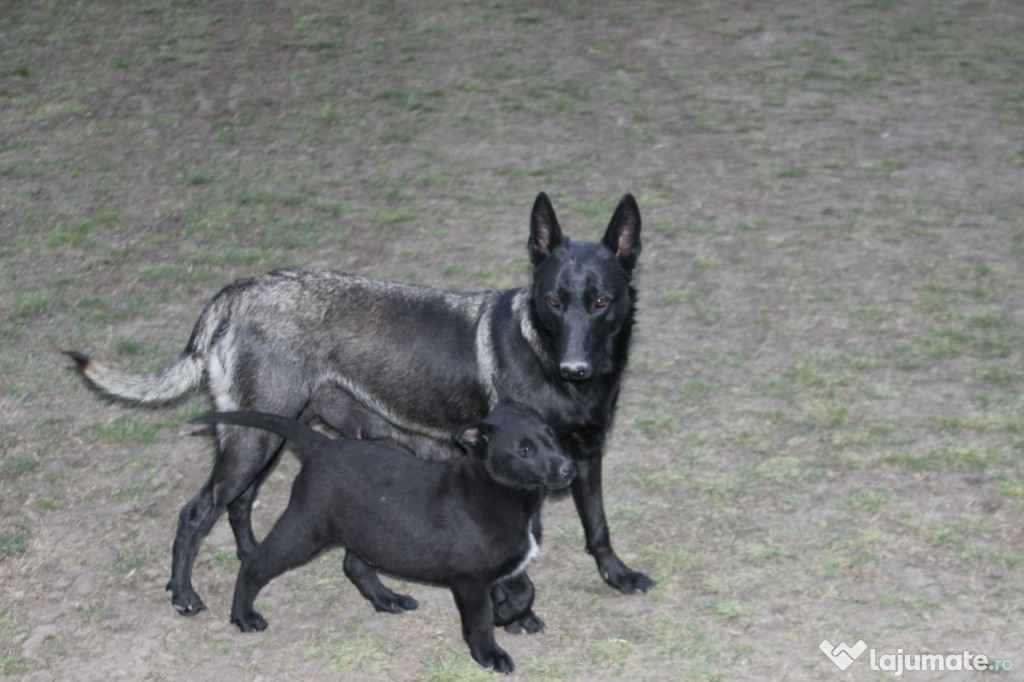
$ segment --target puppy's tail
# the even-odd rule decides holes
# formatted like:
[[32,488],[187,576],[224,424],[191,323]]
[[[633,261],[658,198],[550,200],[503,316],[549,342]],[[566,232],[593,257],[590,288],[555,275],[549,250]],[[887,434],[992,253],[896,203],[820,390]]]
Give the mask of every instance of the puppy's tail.
[[298,420],[272,414],[254,411],[239,411],[237,412],[212,412],[194,419],[189,423],[197,423],[216,424],[220,423],[259,428],[277,434],[295,445],[300,459],[304,459],[306,454],[312,451],[317,444],[328,438]]
[[106,367],[80,352],[69,350],[63,352],[76,362],[79,371],[92,386],[109,396],[130,402],[146,404],[159,404],[168,402],[197,389],[204,383],[207,357],[214,343],[225,334],[230,322],[230,303],[225,296],[218,295],[207,305],[197,322],[185,350],[174,360],[162,369],[152,373],[132,373]]

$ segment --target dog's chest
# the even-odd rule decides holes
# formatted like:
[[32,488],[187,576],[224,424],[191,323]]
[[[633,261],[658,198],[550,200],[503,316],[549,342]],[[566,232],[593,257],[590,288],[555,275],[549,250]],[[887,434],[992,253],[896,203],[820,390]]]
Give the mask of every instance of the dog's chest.
[[526,568],[539,554],[539,548],[532,530],[532,520],[528,522],[526,534],[527,536],[528,549],[515,569],[509,573],[505,578],[515,576],[523,572]]

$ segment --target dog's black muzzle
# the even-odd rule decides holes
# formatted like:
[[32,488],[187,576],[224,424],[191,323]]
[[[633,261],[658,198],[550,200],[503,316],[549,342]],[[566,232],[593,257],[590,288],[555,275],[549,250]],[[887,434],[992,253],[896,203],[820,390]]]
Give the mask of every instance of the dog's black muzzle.
[[552,469],[544,487],[549,490],[553,491],[564,490],[570,486],[577,473],[577,468],[574,462],[570,458],[555,464]]

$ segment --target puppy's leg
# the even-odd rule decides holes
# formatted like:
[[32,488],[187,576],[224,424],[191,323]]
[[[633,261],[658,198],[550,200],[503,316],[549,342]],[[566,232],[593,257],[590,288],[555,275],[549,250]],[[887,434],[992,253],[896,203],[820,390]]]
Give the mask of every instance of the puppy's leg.
[[534,587],[526,572],[522,571],[497,581],[491,587],[491,596],[493,604],[494,623],[499,626],[504,626],[505,630],[512,634],[531,634],[543,631],[545,623],[531,611],[535,593]]
[[514,669],[513,660],[495,643],[492,610],[488,587],[485,581],[468,575],[452,580],[451,588],[461,619],[463,636],[468,645],[473,658],[484,667],[503,673],[511,673]]
[[244,632],[263,631],[267,626],[267,621],[254,608],[255,599],[262,588],[273,579],[288,570],[303,565],[309,561],[329,544],[329,536],[322,527],[318,527],[315,520],[309,519],[295,509],[294,496],[292,502],[267,536],[242,562],[236,582],[230,620]]
[[350,550],[346,550],[343,568],[345,574],[361,593],[374,607],[376,611],[398,614],[418,608],[418,602],[410,596],[395,593],[381,583],[375,569],[365,562]]

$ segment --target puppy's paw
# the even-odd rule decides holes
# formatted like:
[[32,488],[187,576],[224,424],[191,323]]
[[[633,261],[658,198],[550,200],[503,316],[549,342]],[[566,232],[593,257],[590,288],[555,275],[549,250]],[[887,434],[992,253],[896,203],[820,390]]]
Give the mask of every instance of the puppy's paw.
[[407,595],[402,595],[393,593],[384,597],[370,601],[376,611],[394,614],[398,614],[417,609],[419,605],[417,600]]
[[504,627],[505,631],[511,634],[534,634],[543,631],[546,623],[530,610],[529,612],[517,619],[510,622],[506,623]]
[[252,611],[243,615],[232,615],[231,622],[239,627],[242,632],[253,632],[262,631],[266,629],[268,625],[267,621],[257,611]]
[[419,605],[418,601],[410,596],[396,594],[395,603],[401,611],[409,611],[416,610]]
[[474,659],[484,667],[500,673],[507,674],[512,673],[515,668],[513,661],[502,649],[496,647],[495,650],[473,654]]

